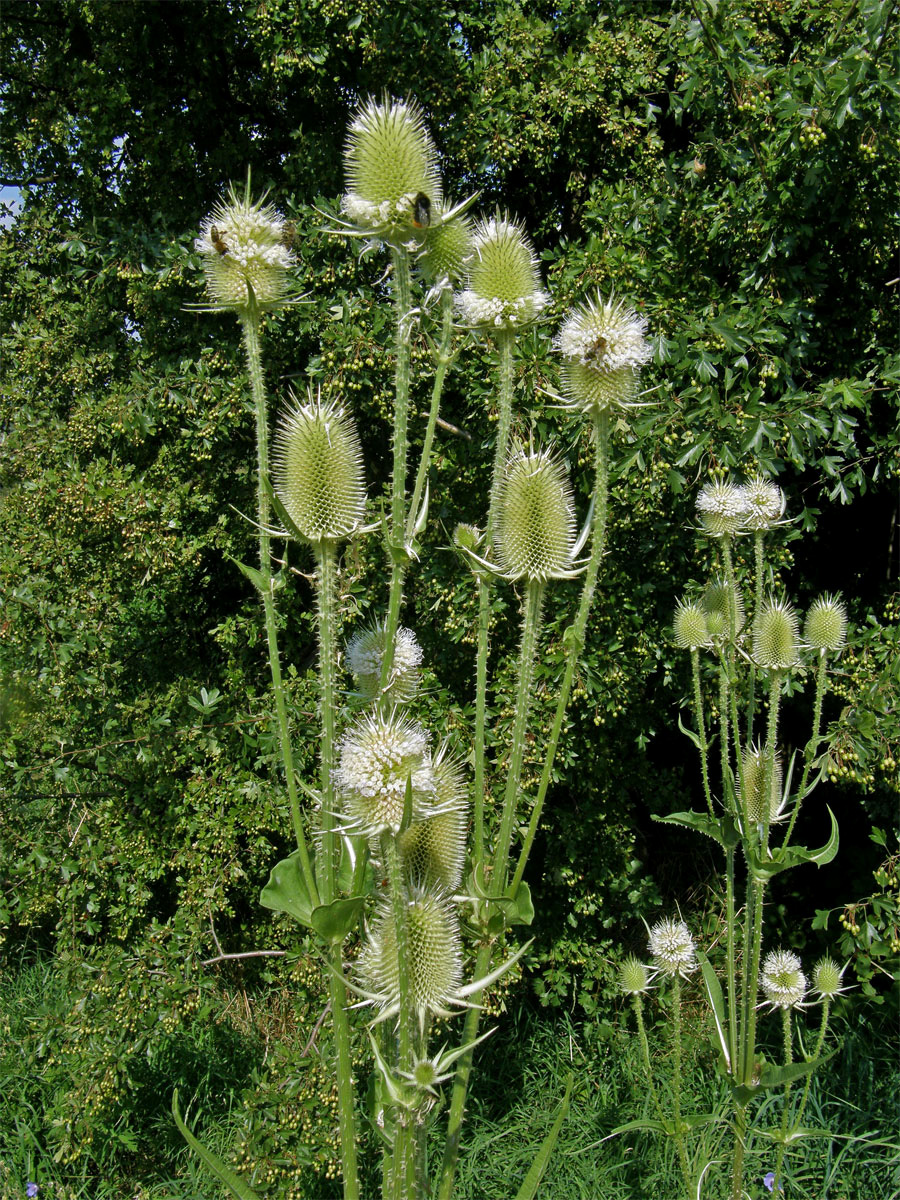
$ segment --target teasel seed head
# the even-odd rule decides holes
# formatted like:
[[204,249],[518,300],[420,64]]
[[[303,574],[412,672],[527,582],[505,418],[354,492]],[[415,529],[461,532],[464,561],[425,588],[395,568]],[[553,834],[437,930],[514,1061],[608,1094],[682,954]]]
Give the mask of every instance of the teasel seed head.
[[285,243],[286,222],[273,206],[264,203],[264,197],[256,201],[250,200],[249,181],[244,196],[240,198],[232,187],[201,225],[200,235],[195,241],[195,247],[203,257],[207,289],[213,308],[247,313],[253,304],[259,310],[276,307],[287,299],[290,283],[288,272],[296,259]]
[[697,962],[693,938],[684,920],[669,918],[664,918],[651,927],[649,933],[649,949],[655,970],[659,973],[668,976],[680,976],[686,978],[697,966]]
[[619,986],[622,993],[626,995],[636,995],[647,991],[650,985],[650,970],[633,955],[626,958],[621,964],[619,970]]
[[507,216],[499,214],[477,222],[474,233],[473,250],[468,272],[466,289],[457,297],[457,304],[462,320],[472,327],[497,327],[514,328],[534,321],[550,299],[541,287],[537,260],[530,242],[521,226]]
[[721,480],[705,484],[697,497],[696,504],[702,530],[712,537],[720,538],[734,536],[743,526],[745,514],[745,501],[742,489],[730,481]]
[[[447,1006],[455,1001],[462,978],[462,953],[458,918],[453,903],[443,894],[415,884],[404,897],[407,932],[408,957],[407,966],[411,1002],[421,1026],[429,1014],[447,1015]],[[377,911],[359,958],[359,968],[363,989],[372,996],[383,1018],[398,1013],[400,1005],[400,985],[396,927],[393,906],[384,900]]]
[[373,838],[388,830],[396,835],[402,826],[408,781],[412,789],[412,817],[420,820],[430,815],[434,807],[435,788],[428,734],[418,723],[402,718],[395,712],[372,711],[361,716],[345,733],[339,742],[339,762],[334,778],[336,789],[343,802],[343,818],[346,831]]
[[676,645],[682,649],[694,650],[711,646],[712,640],[707,624],[707,615],[701,604],[680,599],[677,604],[673,622],[673,634]]
[[744,528],[753,531],[765,531],[780,522],[785,508],[785,497],[780,487],[758,473],[745,483],[741,489],[744,503]]
[[606,300],[599,294],[569,315],[554,343],[562,357],[560,381],[563,394],[571,407],[590,415],[616,407],[629,407],[637,394],[641,367],[650,359],[651,351],[645,337],[647,323],[623,303],[613,298]]
[[498,486],[495,511],[495,545],[497,560],[503,572],[511,579],[545,580],[571,576],[576,538],[576,523],[571,490],[562,465],[548,450],[528,450],[518,447],[510,454]]
[[796,665],[799,658],[800,643],[797,617],[792,607],[785,601],[773,599],[764,604],[754,620],[753,635],[753,657],[758,666],[771,670],[786,670]]
[[773,1008],[788,1009],[802,1005],[807,990],[807,981],[803,973],[799,958],[793,952],[785,950],[778,950],[768,953],[762,965],[760,980],[760,985],[768,1004]]
[[747,822],[754,826],[763,825],[766,819],[766,808],[770,825],[781,819],[783,806],[782,787],[783,772],[780,756],[776,753],[772,790],[767,799],[768,756],[763,746],[749,746],[742,755],[742,765],[743,787],[741,797],[742,806]]
[[299,533],[312,544],[349,537],[363,521],[365,502],[362,453],[353,420],[336,400],[325,400],[310,391],[302,404],[292,395],[292,405],[283,412],[274,439],[272,460],[274,489]]
[[346,665],[353,676],[359,692],[369,700],[381,695],[395,704],[406,703],[414,698],[418,690],[421,674],[422,650],[413,631],[404,627],[397,629],[390,678],[383,692],[381,688],[381,676],[385,647],[385,623],[379,622],[356,633],[347,645],[344,656]]
[[349,127],[344,153],[347,190],[342,200],[342,210],[349,222],[359,229],[387,242],[420,242],[424,233],[416,211],[424,204],[432,211],[440,211],[441,185],[436,151],[420,108],[414,102],[392,99],[386,96],[380,101],[370,99],[359,108]]
[[839,968],[837,963],[827,955],[818,961],[813,970],[812,977],[812,988],[824,999],[828,1000],[848,989],[841,986],[844,972],[847,967]]
[[445,220],[438,211],[425,231],[422,248],[417,259],[417,264],[427,282],[433,287],[454,286],[464,279],[471,261],[474,246],[472,221],[466,213],[460,213]]
[[468,814],[463,766],[449,751],[445,742],[433,758],[434,802],[438,814],[413,824],[398,838],[398,846],[405,873],[411,882],[418,881],[451,893],[457,891],[461,883],[465,864]]
[[816,651],[836,653],[842,649],[846,641],[847,621],[846,606],[837,598],[830,595],[823,595],[815,600],[808,611],[804,629],[804,641]]
[[714,640],[728,638],[732,608],[734,613],[735,627],[735,635],[741,631],[745,623],[745,615],[742,596],[739,590],[733,587],[725,579],[717,578],[710,583],[705,590],[701,599],[701,606],[706,616],[708,634]]

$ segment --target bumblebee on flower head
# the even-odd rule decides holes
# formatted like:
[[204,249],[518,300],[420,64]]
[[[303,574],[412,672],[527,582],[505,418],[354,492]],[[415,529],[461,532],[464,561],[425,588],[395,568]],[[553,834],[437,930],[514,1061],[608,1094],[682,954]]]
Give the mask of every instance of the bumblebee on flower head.
[[414,198],[412,202],[412,223],[415,228],[420,229],[424,229],[429,227],[431,222],[431,202],[428,196],[424,192],[419,192]]

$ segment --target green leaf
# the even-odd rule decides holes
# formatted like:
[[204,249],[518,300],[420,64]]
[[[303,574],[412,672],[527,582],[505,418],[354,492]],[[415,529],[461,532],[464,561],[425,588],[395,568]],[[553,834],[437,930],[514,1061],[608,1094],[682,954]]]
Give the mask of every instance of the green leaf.
[[668,1125],[658,1120],[647,1118],[643,1119],[637,1119],[617,1127],[606,1137],[612,1137],[623,1133],[635,1131],[646,1131],[670,1134],[672,1131]]
[[509,906],[505,908],[508,925],[521,925],[530,926],[534,917],[534,908],[529,886],[524,882],[520,882],[515,897],[506,898],[498,903]]
[[326,905],[319,905],[312,910],[309,923],[324,940],[332,942],[340,942],[348,935],[357,923],[365,903],[365,896],[355,896],[344,899],[338,899]]
[[248,565],[228,555],[231,560],[250,581],[261,594],[265,594],[269,590],[265,578],[259,570]]
[[811,1074],[823,1063],[832,1057],[837,1051],[837,1047],[816,1059],[802,1063],[793,1063],[781,1066],[767,1062],[761,1071],[759,1086],[765,1089],[777,1088]]
[[683,724],[680,713],[679,712],[678,721],[678,728],[693,744],[698,750],[701,748],[701,742],[698,734],[690,730]]
[[280,861],[273,867],[268,881],[260,893],[260,903],[265,907],[277,912],[285,912],[303,925],[313,929],[312,915],[314,906],[303,877],[300,859],[300,851],[295,851],[288,857]]
[[690,811],[671,814],[665,817],[653,816],[654,820],[678,825],[695,830],[713,839],[726,851],[733,849],[740,844],[740,837],[732,819],[727,814],[719,818],[711,817],[707,814]]
[[771,858],[763,860],[754,849],[748,848],[748,863],[756,880],[769,880],[782,871],[790,869],[808,862],[814,862],[818,867],[831,862],[837,853],[839,842],[839,831],[836,819],[830,807],[827,808],[831,819],[831,834],[825,845],[818,850],[812,851],[800,846],[791,846],[786,849],[779,848],[773,851]]
[[303,543],[308,543],[308,539],[304,537],[290,516],[274,489],[268,475],[263,475],[262,482],[270,503],[274,511],[288,535]]
[[574,1075],[570,1072],[567,1079],[566,1090],[554,1123],[542,1144],[514,1200],[533,1200],[536,1194],[559,1135],[563,1122],[567,1116],[574,1079]]
[[181,1116],[178,1106],[178,1090],[174,1089],[172,1100],[172,1113],[178,1128],[187,1143],[209,1169],[229,1190],[237,1200],[259,1200],[258,1195],[233,1172],[214,1154],[205,1147],[188,1129]]
[[720,982],[705,953],[698,949],[696,953],[700,966],[714,1018],[719,1045],[729,1071],[731,1067],[731,1058],[728,1041],[728,1032],[724,998]]

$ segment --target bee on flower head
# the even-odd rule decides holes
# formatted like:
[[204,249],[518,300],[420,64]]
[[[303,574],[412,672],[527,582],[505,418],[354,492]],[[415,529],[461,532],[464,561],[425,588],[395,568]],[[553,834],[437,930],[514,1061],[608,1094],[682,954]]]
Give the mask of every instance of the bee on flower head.
[[431,202],[428,196],[424,192],[419,192],[414,198],[412,204],[412,223],[415,228],[422,229],[428,228],[431,222]]
[[281,239],[281,245],[288,249],[292,249],[296,239],[296,223],[292,221],[286,221],[284,224]]
[[224,256],[228,251],[228,247],[217,227],[214,225],[210,227],[210,240],[214,248],[220,256]]

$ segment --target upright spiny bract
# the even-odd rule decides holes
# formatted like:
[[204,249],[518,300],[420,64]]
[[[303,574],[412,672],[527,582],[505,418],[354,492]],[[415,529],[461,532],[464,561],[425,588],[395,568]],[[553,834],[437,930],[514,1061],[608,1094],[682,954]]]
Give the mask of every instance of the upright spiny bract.
[[349,128],[344,153],[345,171],[348,188],[342,200],[342,210],[349,222],[360,230],[386,242],[401,244],[420,242],[424,235],[423,214],[441,210],[441,184],[436,151],[419,107],[414,103],[385,97],[380,101],[370,99],[360,107]]
[[408,784],[412,791],[412,819],[424,819],[434,811],[435,784],[427,732],[417,723],[401,717],[395,712],[388,714],[376,711],[364,714],[346,732],[340,742],[339,764],[335,772],[335,785],[343,804],[344,826],[350,833],[373,838],[387,831],[396,835],[402,826]]
[[612,298],[606,300],[599,294],[570,315],[555,340],[555,345],[562,357],[560,381],[564,396],[571,406],[587,414],[595,414],[617,407],[625,408],[632,404],[637,393],[641,368],[652,356],[646,337],[647,320],[639,317],[622,302]]
[[697,962],[693,938],[685,922],[674,918],[664,918],[651,927],[649,933],[649,949],[655,970],[661,975],[686,977],[697,968]]
[[769,953],[763,962],[760,979],[760,986],[766,998],[766,1002],[773,1008],[786,1009],[802,1005],[806,993],[807,981],[802,971],[800,960],[792,951],[777,950]]
[[497,214],[476,224],[466,289],[457,297],[457,305],[463,321],[473,327],[515,328],[536,320],[550,298],[541,286],[537,260],[530,242],[519,224],[506,216]]
[[259,310],[275,307],[287,300],[290,282],[288,274],[296,259],[285,243],[285,221],[273,206],[250,199],[249,184],[244,197],[240,199],[232,186],[225,200],[219,202],[201,225],[200,235],[195,241],[195,248],[203,255],[207,289],[214,308],[246,313],[254,306]]
[[547,450],[527,450],[518,447],[509,457],[497,491],[495,537],[497,560],[504,573],[511,579],[545,580],[569,577],[572,573],[576,535],[574,506],[570,488],[561,463]]
[[365,504],[362,455],[354,424],[336,400],[324,400],[310,392],[304,404],[292,397],[293,405],[284,411],[276,433],[273,451],[273,474],[275,491],[298,532],[313,545],[349,537],[362,523]]
[[798,664],[800,644],[797,617],[792,607],[784,600],[769,600],[755,618],[753,628],[753,656],[757,665],[768,670],[779,671],[787,670]]

